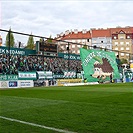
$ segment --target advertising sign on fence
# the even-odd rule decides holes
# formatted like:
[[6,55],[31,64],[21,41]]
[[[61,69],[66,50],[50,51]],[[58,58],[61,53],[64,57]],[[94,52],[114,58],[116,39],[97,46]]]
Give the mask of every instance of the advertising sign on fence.
[[46,72],[44,71],[37,71],[37,78],[40,79],[46,79]]
[[18,80],[18,75],[4,75],[0,74],[0,81],[7,80]]
[[53,75],[52,71],[46,71],[46,79],[53,79]]
[[61,79],[57,80],[57,85],[60,86],[64,86],[64,84],[69,83],[81,83],[82,81],[82,79]]
[[68,60],[68,59],[73,60],[80,60],[80,55],[73,54],[63,53],[58,53],[58,57],[61,57]]
[[8,88],[8,81],[0,81],[0,88]]
[[[36,54],[36,51],[34,50],[25,49],[17,48],[12,48],[11,46],[10,50],[10,54],[13,55],[22,55],[23,56],[31,54]],[[8,47],[6,47],[0,46],[0,54],[9,54],[9,52]]]
[[65,71],[64,74],[64,78],[76,78],[76,72],[72,71]]
[[18,79],[21,80],[36,80],[37,76],[36,78],[36,72],[18,72]]
[[53,78],[58,79],[63,79],[64,78],[64,74],[53,74]]
[[12,81],[14,80],[8,81],[3,81],[5,80],[1,81],[0,82],[0,88],[18,88],[18,81]]
[[33,80],[22,80],[18,81],[18,83],[19,87],[34,87],[34,83]]
[[9,81],[8,84],[9,88],[17,88],[18,86],[18,81]]
[[15,88],[28,87],[34,87],[34,83],[33,80],[18,80],[14,81],[16,80],[12,81],[14,80],[8,81],[3,81],[5,80],[1,81],[0,82],[0,88],[4,89],[5,88]]

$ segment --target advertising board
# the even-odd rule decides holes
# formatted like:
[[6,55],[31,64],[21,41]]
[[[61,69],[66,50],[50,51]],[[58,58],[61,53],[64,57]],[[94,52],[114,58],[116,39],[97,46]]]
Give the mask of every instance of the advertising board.
[[8,81],[8,87],[11,88],[17,88],[18,86],[18,81]]
[[36,72],[18,72],[18,79],[21,80],[35,80],[36,78]]
[[1,89],[8,88],[15,88],[28,87],[34,87],[34,83],[33,80],[18,80],[14,81],[0,81],[0,87]]
[[34,87],[34,85],[33,80],[22,80],[18,81],[18,84],[20,88],[23,87]]
[[0,81],[0,88],[8,88],[8,81]]
[[58,80],[57,81],[57,86],[64,86],[64,84],[69,83],[81,83],[82,81],[82,79],[60,79]]

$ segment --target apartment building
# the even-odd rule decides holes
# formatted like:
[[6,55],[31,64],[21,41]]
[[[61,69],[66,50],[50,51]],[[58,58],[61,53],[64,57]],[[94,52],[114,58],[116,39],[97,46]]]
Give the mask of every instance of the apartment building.
[[91,37],[91,44],[94,48],[94,46],[100,48],[98,47],[105,49],[112,49],[112,41],[110,29],[105,29],[101,28],[97,29],[92,28],[94,29],[90,29]]
[[[73,31],[69,31],[69,30],[65,32],[65,34],[62,33],[58,35],[57,36],[56,40],[57,40],[59,48],[58,46],[58,52],[62,52],[67,53],[69,49],[69,53],[79,54],[80,52],[80,48],[84,46],[91,46],[91,36],[90,31],[88,31],[85,29],[81,31],[79,31],[76,29]],[[58,41],[59,40],[65,41],[64,42]],[[70,43],[65,43],[68,42]]]
[[117,51],[121,51],[118,53],[120,58],[128,59],[132,57],[130,57],[131,55],[132,53],[133,55],[133,27],[128,27],[130,28],[126,27],[128,28],[113,28],[111,29],[112,41],[112,49]]
[[[68,51],[68,45],[69,47],[69,52],[72,53],[79,54],[79,49],[84,46],[87,46],[91,48],[95,46],[95,47],[108,49],[116,51],[115,53],[120,55],[118,56],[121,58],[129,59],[130,57],[133,53],[133,27],[129,27],[129,26],[127,27],[123,27],[109,28],[105,29],[101,28],[95,29],[97,28],[92,28],[89,30],[84,29],[86,30],[79,31],[76,29],[73,31],[69,31],[69,30],[64,33],[58,34],[56,39],[58,40],[62,40],[59,42],[58,41],[58,46],[59,52],[63,52],[62,51],[67,53]],[[60,42],[63,41],[71,42],[69,44],[65,42]],[[119,54],[117,51],[120,51]]]

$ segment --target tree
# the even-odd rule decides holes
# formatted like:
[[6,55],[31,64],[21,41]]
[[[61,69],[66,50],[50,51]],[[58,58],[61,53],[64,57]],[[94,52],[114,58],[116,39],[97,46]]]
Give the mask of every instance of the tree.
[[87,45],[83,45],[84,50],[85,49],[88,49],[88,46]]
[[[6,47],[9,47],[9,43],[10,45],[10,47],[15,47],[14,46],[15,42],[13,33],[12,32],[10,27],[9,31],[6,36]],[[10,38],[10,44],[9,42],[9,37]],[[10,33],[10,37],[9,35]]]
[[121,60],[121,64],[128,64],[128,63],[127,59],[123,58]]
[[53,42],[51,34],[50,36],[47,40],[46,42],[48,43],[52,43]]
[[32,33],[29,37],[27,44],[28,45],[24,48],[30,49],[34,49],[34,39]]

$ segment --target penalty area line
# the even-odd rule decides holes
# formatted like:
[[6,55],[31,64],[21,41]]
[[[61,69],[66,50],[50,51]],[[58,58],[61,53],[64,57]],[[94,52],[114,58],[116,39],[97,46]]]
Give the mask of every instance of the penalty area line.
[[42,125],[37,124],[24,121],[18,120],[19,119],[14,119],[2,116],[0,116],[0,118],[6,120],[14,122],[22,123],[23,124],[30,125],[36,127],[38,127],[46,129],[55,131],[63,133],[77,133],[75,132],[65,130],[52,127],[50,127]]

